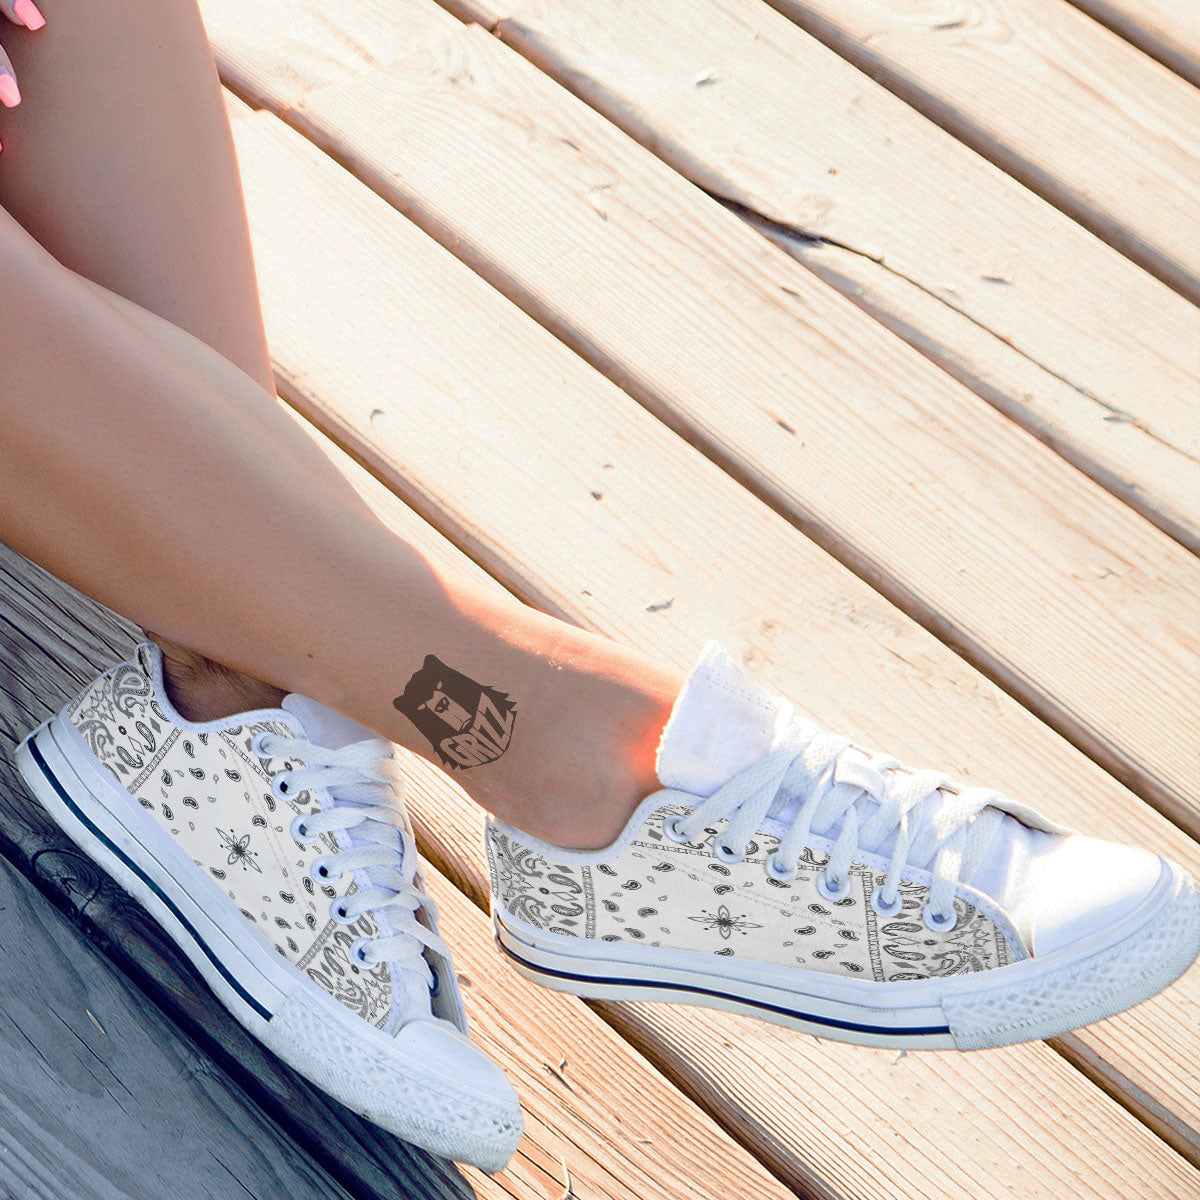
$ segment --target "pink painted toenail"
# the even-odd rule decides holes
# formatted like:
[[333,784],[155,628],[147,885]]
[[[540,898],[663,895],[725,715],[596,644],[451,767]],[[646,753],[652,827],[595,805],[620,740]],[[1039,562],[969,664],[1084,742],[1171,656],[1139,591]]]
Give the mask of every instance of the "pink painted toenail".
[[13,107],[20,102],[21,96],[15,79],[9,72],[2,72],[0,76],[0,103],[8,107]]

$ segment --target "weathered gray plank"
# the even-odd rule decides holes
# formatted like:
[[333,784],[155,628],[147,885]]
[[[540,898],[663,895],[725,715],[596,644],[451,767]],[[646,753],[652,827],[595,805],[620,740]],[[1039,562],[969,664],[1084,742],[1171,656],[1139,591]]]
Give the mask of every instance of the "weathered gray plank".
[[[74,917],[88,943],[121,967],[217,1066],[207,1068],[214,1094],[218,1089],[218,1067],[256,1104],[270,1113],[306,1157],[357,1197],[396,1200],[469,1200],[475,1194],[456,1169],[380,1130],[317,1091],[259,1045],[215,1001],[203,981],[144,911],[82,855],[27,795],[11,764],[11,749],[17,738],[56,709],[99,671],[124,657],[138,637],[137,630],[0,544],[0,850],[61,909]],[[120,1117],[115,1098],[99,1096],[94,1126],[78,1125],[78,1160],[102,1177],[108,1152],[102,1137]],[[221,1197],[239,1194],[232,1179],[228,1189],[211,1193]],[[145,1195],[180,1195],[166,1188]],[[93,1146],[84,1131],[102,1139]],[[281,1187],[273,1196],[294,1194]],[[196,1136],[189,1125],[184,1138]]]
[[61,919],[42,895],[8,863],[0,860],[0,1046],[5,1068],[0,1075],[0,1193],[8,1200],[86,1198],[97,1200],[212,1200],[237,1194],[266,1200],[287,1194],[291,1199],[349,1197],[303,1150],[281,1134],[243,1089],[230,1081],[196,1045],[129,990],[127,980],[93,951],[83,933]]

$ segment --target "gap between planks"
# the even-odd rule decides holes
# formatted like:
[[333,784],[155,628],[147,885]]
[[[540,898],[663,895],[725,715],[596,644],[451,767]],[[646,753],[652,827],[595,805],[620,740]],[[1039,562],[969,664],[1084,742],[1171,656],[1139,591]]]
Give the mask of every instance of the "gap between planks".
[[614,3],[600,10],[582,0],[543,0],[513,7],[493,27],[502,40],[701,188],[722,201],[891,330],[1194,552],[1200,551],[1200,437],[1193,409],[1200,390],[1200,310],[926,119],[760,0],[694,0],[686,14],[678,7]]
[[895,0],[768,0],[773,6],[926,115],[1192,301],[1200,302],[1200,237],[1194,182],[1200,173],[1200,93],[1187,82],[1063,0],[982,0],[966,8],[953,0],[915,7]]
[[1200,7],[1192,0],[1069,0],[1072,4],[1171,69],[1194,85],[1200,88]]

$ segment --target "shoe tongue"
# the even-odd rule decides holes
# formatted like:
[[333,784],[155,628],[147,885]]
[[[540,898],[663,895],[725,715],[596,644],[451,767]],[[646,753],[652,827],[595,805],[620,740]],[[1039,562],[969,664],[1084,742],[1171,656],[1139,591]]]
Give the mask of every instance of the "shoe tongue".
[[[381,750],[387,746],[386,739],[307,696],[291,693],[284,697],[281,707],[298,719],[307,740],[326,749],[335,749],[366,740],[381,742]],[[392,985],[403,994],[402,1009],[416,1008],[424,1012],[430,1011],[431,998],[423,980],[409,971],[392,970]],[[410,887],[412,882],[403,873],[404,855],[400,851],[394,865],[359,868],[353,873],[370,883],[398,891]],[[336,804],[348,806],[375,805],[381,802],[378,794],[371,789],[354,784],[343,784],[329,789],[329,795]],[[351,845],[360,844],[353,830],[336,835]],[[383,936],[397,931],[390,921],[380,921],[380,931]],[[437,1006],[453,1017],[453,1005],[447,1000]],[[412,838],[412,827],[402,806],[405,832]],[[438,964],[440,970],[447,971],[450,967]],[[414,1019],[432,1020],[419,1014]]]
[[[331,709],[304,695],[292,693],[284,697],[281,707],[299,720],[305,737],[315,745],[330,749],[339,749],[347,745],[368,740],[378,741],[383,751],[387,745],[386,740]],[[379,793],[368,786],[351,783],[328,788],[328,794],[336,804],[350,806],[376,805],[380,803]],[[398,870],[401,859],[397,859],[397,867],[375,867],[363,869],[363,873],[373,882],[395,887],[401,886],[400,877],[392,873]],[[405,812],[404,828],[411,834],[411,828]],[[352,832],[344,835],[352,843],[358,840]]]
[[333,710],[306,696],[293,693],[285,696],[281,706],[299,720],[306,738],[314,744],[331,749],[337,749],[353,743],[378,737],[374,733]]
[[736,774],[756,761],[773,746],[793,710],[788,702],[769,693],[732,662],[716,642],[708,643],[700,660],[682,688],[663,733],[658,752],[657,773],[662,785],[706,798]]
[[[787,701],[772,695],[741,670],[716,643],[710,643],[677,698],[659,746],[657,772],[662,785],[706,797],[775,746],[794,710]],[[1015,912],[1035,861],[1058,846],[1057,827],[1033,828],[1007,814],[998,829],[989,853],[967,881],[1009,911]],[[786,825],[793,819],[801,799],[781,796],[768,815]],[[892,853],[893,837],[875,851],[886,859]],[[870,804],[859,816],[864,821],[875,809]],[[806,781],[803,775],[795,782],[802,795]],[[839,821],[825,836],[835,837],[840,829]],[[810,771],[809,784],[816,778]],[[793,767],[803,767],[801,759]]]

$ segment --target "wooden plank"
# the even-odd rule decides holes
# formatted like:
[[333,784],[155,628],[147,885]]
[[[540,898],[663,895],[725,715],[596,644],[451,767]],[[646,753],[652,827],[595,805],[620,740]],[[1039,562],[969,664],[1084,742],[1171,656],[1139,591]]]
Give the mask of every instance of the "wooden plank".
[[[494,1181],[516,1196],[544,1198],[572,1195],[590,1200],[725,1200],[741,1196],[781,1200],[794,1194],[708,1121],[696,1121],[697,1107],[649,1066],[645,1058],[578,999],[552,994],[512,973],[494,949],[489,918],[440,873],[432,871],[428,884],[440,911],[443,930],[453,946],[471,1026],[478,1044],[506,1069],[521,1096],[528,1126],[517,1157]],[[452,813],[467,820],[463,830],[481,852],[480,811],[445,775],[405,752],[410,767],[422,768],[426,809],[442,824]]]
[[1200,176],[1200,94],[1183,80],[1062,0],[985,0],[966,9],[954,0],[915,6],[900,0],[769,0],[774,6],[955,135],[1193,301],[1200,300],[1200,218],[1195,201],[1195,179]]
[[11,865],[0,859],[0,954],[5,967],[0,979],[0,1036],[5,1068],[0,1078],[0,1195],[44,1200],[158,1200],[169,1195],[179,1200],[236,1194],[268,1200],[277,1196],[349,1198],[348,1194],[273,1124],[257,1106],[201,1049],[144,1005],[140,997]]
[[[564,1091],[545,1079],[541,1060],[530,1054],[531,1040],[545,1031],[528,1018],[539,1011],[535,996],[516,1004],[506,989],[491,987],[500,965],[478,914],[471,909],[470,930],[452,934],[457,966],[472,982],[467,1001],[485,1014],[486,1046],[520,1083],[529,1130],[513,1165],[494,1180],[470,1169],[466,1173],[481,1197],[507,1196],[543,1200],[562,1179],[561,1163],[567,1161],[573,1178],[588,1185],[581,1195],[627,1200],[727,1200],[742,1180],[765,1200],[782,1200],[789,1192],[773,1180],[710,1119],[578,1002],[555,1009],[555,1046],[574,1066]],[[93,628],[93,605],[0,546],[0,712],[0,744],[6,752],[12,734],[32,725],[47,702],[70,693],[127,652],[135,631],[101,613],[95,624],[116,644],[93,656],[82,622]],[[230,1022],[186,966],[169,979],[175,952],[166,950],[150,922],[89,864],[27,798],[6,765],[9,804],[0,794],[0,834],[22,844],[26,869],[36,864],[43,887],[70,890],[72,899],[108,944],[119,942],[127,954],[161,977],[157,981],[203,1016],[199,1019],[247,1071],[286,1071]],[[415,1152],[323,1098],[294,1112],[305,1127],[327,1129],[329,1139],[354,1135],[351,1147],[368,1160],[349,1181],[356,1195],[419,1196],[425,1200],[471,1195],[462,1178],[450,1168]],[[306,424],[325,453],[387,525],[440,567],[483,581],[489,578],[364,470]],[[688,1152],[687,1164],[663,1160],[654,1148],[657,1123],[668,1125]],[[78,640],[69,680],[53,658],[38,659],[35,645],[55,651],[61,640],[68,648]],[[388,1190],[374,1177],[381,1171],[397,1173]],[[319,1111],[322,1103],[343,1116],[331,1122]],[[441,889],[438,899],[453,912],[454,900]],[[578,1088],[588,1088],[589,1102],[581,1109]],[[603,1064],[612,1068],[607,1092]]]
[[[1191,0],[1067,0],[1073,5],[1196,85],[1200,87],[1200,8]],[[531,7],[529,0],[437,0],[442,6],[465,21],[476,22],[495,32],[502,32],[501,23],[511,18],[522,25]],[[262,48],[266,60],[273,55],[274,47],[265,44]],[[614,0],[605,10],[612,10],[626,0]],[[944,27],[957,18],[937,22]],[[829,107],[822,98],[820,107],[827,111]]]
[[617,1],[600,8],[584,0],[547,0],[518,7],[494,29],[508,43],[698,185],[752,215],[796,257],[927,356],[1196,552],[1200,552],[1200,311],[758,0],[699,0],[684,6]]
[[1200,713],[1190,701],[1200,659],[1200,562],[913,351],[476,26],[395,67],[317,91],[287,113],[392,202],[718,462],[1184,827],[1200,832]]
[[1070,0],[1073,4],[1173,70],[1195,85],[1200,87],[1200,7],[1191,0]]
[[211,39],[224,43],[236,42],[243,52],[224,61],[225,82],[242,96],[255,96],[268,80],[277,103],[288,104],[315,87],[348,77],[360,70],[394,61],[425,39],[453,30],[457,22],[433,4],[414,5],[406,0],[323,0],[319,3],[288,0],[202,0],[202,15]]
[[[1142,842],[1196,866],[1200,847],[1146,807],[641,409],[299,137],[262,112],[235,126],[276,370],[283,390],[524,599],[684,666],[708,636],[719,636],[768,683],[782,686],[824,721],[917,762],[942,762],[969,778],[988,779],[1106,837]],[[885,1172],[887,1156],[846,1163],[840,1128],[806,1098],[830,1090],[864,1096],[859,1073],[866,1070],[872,1095],[887,1096],[887,1060],[819,1062],[778,1043],[777,1108],[762,1097],[747,1116],[747,1098],[685,1050],[657,1049],[658,1062],[807,1195],[815,1172],[828,1188],[887,1195],[881,1175],[865,1189],[854,1182],[862,1172]],[[1165,1060],[1191,1061],[1200,973],[1194,972],[1169,993],[1116,1023],[1119,1035],[1095,1049],[1097,1072],[1124,1100],[1143,1092],[1179,1118],[1176,1146],[1200,1148],[1198,1098]],[[986,1121],[978,1133],[941,1117],[913,1122],[897,1097],[861,1103],[851,1122],[856,1129],[904,1128],[920,1164],[954,1159],[955,1137],[987,1139],[980,1161],[1005,1161],[1010,1149]],[[478,891],[477,820],[440,796],[422,800],[420,767],[410,783],[429,852],[448,874]],[[1044,1047],[1026,1047],[1012,1061],[1031,1055],[1069,1097],[1078,1155],[1087,1156],[1093,1094],[1044,1058]],[[1020,1092],[1026,1077],[1007,1074],[1007,1057],[993,1079],[990,1058],[940,1057],[937,1072],[968,1071],[972,1087]],[[1017,1157],[1029,1194],[1061,1194],[1028,1144]],[[729,1040],[702,1012],[686,1018],[697,1047]],[[317,314],[290,285],[300,265],[325,302]],[[992,1195],[992,1183],[974,1178],[972,1196]],[[1176,1168],[1155,1157],[1150,1173],[1166,1170],[1167,1187]]]

